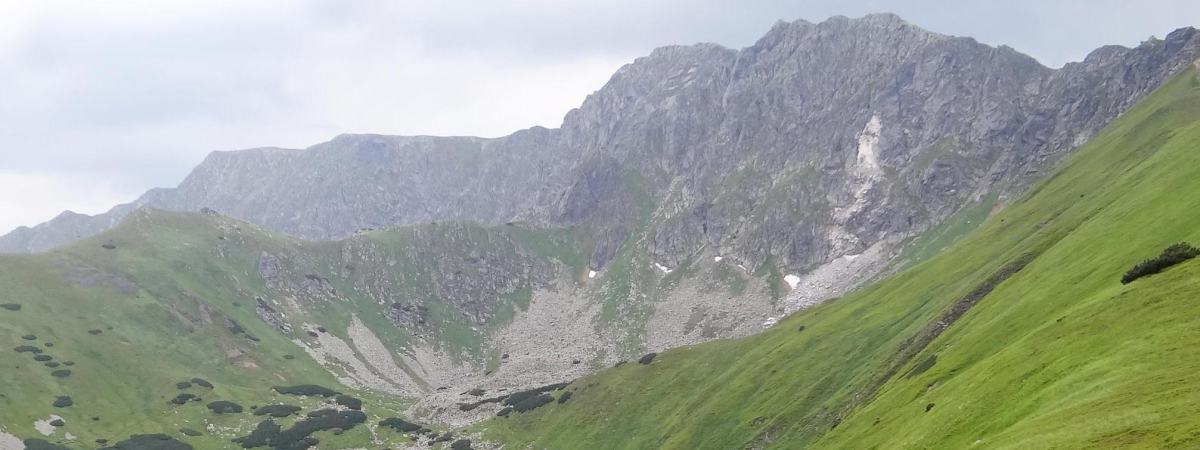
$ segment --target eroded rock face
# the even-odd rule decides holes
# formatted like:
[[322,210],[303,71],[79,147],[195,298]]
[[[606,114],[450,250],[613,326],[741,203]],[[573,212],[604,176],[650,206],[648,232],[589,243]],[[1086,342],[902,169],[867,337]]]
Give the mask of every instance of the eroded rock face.
[[[556,227],[588,223],[598,232],[591,265],[602,269],[638,216],[639,199],[653,199],[659,219],[646,246],[660,263],[673,266],[704,247],[736,255],[752,270],[772,258],[790,271],[802,271],[867,248],[888,236],[908,236],[930,228],[969,202],[995,191],[1010,197],[1160,83],[1193,62],[1200,53],[1200,39],[1190,27],[1133,48],[1103,47],[1079,62],[1054,70],[1007,47],[993,48],[967,38],[933,34],[890,15],[873,15],[858,19],[833,18],[821,23],[779,23],[754,45],[738,51],[711,44],[664,47],[620,69],[607,84],[566,116],[562,129],[532,128],[498,139],[345,135],[301,151],[272,148],[213,153],[176,188],[150,191],[136,202],[95,217],[68,214],[33,229],[20,229],[0,239],[0,251],[36,251],[108,228],[137,205],[191,211],[207,208],[297,236],[320,239],[343,237],[362,229],[445,220],[466,220],[497,224],[517,220]],[[259,270],[270,279],[270,262]]]

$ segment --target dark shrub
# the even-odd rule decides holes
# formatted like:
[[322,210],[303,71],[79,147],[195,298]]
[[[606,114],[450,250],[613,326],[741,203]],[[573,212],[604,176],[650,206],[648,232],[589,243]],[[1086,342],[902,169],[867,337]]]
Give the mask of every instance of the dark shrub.
[[28,345],[23,345],[14,348],[14,351],[21,353],[26,353],[41,354],[43,349]]
[[65,369],[60,369],[51,372],[50,376],[57,378],[66,378],[72,376],[72,371]]
[[509,415],[513,410],[513,408],[511,407],[504,407],[504,408],[497,412],[497,416],[501,417],[505,417]]
[[1178,243],[1167,248],[1157,257],[1145,260],[1135,266],[1125,273],[1121,280],[1121,284],[1127,284],[1139,278],[1159,273],[1172,266],[1194,258],[1200,255],[1200,250],[1187,243]]
[[649,353],[640,358],[638,361],[639,364],[648,365],[654,360],[658,353]]
[[226,319],[226,326],[229,331],[234,334],[241,334],[246,330],[242,327],[236,322],[232,320]]
[[149,435],[135,435],[110,447],[106,447],[99,450],[191,450],[194,448],[189,444],[185,443],[165,434],[153,434]]
[[581,361],[579,360],[573,360],[572,363],[573,365],[577,365],[581,363]]
[[289,354],[283,355],[283,357],[286,360],[294,360],[295,358],[295,356]]
[[92,329],[87,332],[93,335],[98,335],[102,333],[103,331],[99,329]]
[[73,401],[70,396],[57,396],[53,404],[54,407],[58,407],[60,408],[73,406],[74,405]]
[[65,422],[61,419],[56,419],[48,423],[55,427],[61,427],[65,425]]
[[53,358],[52,356],[43,354],[38,354],[33,357],[34,360],[39,362],[43,362],[52,360]]
[[307,330],[307,334],[312,337],[317,337],[320,335],[314,331],[310,331],[312,330],[308,331]]
[[103,445],[107,443],[109,441],[106,439],[100,438],[102,439],[97,439],[94,441],[98,444]]
[[806,326],[804,325],[800,325],[798,329],[799,332],[802,332],[806,330]]
[[434,438],[431,443],[449,442],[449,441],[453,440],[453,434],[448,431],[443,434]]
[[560,390],[570,384],[568,382],[557,383],[529,390],[514,393],[503,399],[503,404],[510,406],[515,406],[527,400],[552,391]]
[[70,448],[52,443],[42,439],[32,438],[23,440],[26,450],[71,450]]
[[63,361],[62,364],[66,366],[73,366],[75,363],[72,361]]
[[563,404],[567,402],[571,397],[572,395],[572,391],[564,391],[557,400],[559,404]]
[[215,401],[207,405],[207,408],[217,414],[233,414],[240,413],[244,410],[242,406],[232,402],[226,401]]
[[11,311],[17,311],[21,310],[22,306],[20,304],[10,303],[6,303],[4,304],[0,304],[0,308],[2,308]]
[[244,448],[253,448],[268,445],[269,441],[281,431],[281,427],[272,420],[269,419],[259,423],[255,429],[249,435],[233,439],[233,442],[238,443]]
[[925,412],[927,412],[931,410],[935,405],[934,403],[929,403],[925,408]]
[[381,426],[391,428],[398,432],[405,433],[413,432],[421,429],[423,427],[400,418],[386,418],[378,424]]
[[326,408],[309,412],[305,415],[310,418],[317,418],[331,416],[337,414],[338,410]]
[[300,411],[302,408],[297,406],[282,404],[278,404],[274,405],[270,405],[264,406],[255,410],[254,415],[259,416],[268,415],[272,417],[279,418],[287,417]]
[[345,407],[352,410],[361,410],[362,406],[362,402],[360,399],[346,395],[338,395],[335,400],[337,404]]
[[269,440],[272,447],[278,450],[301,450],[306,449],[317,444],[317,440],[309,435],[319,431],[337,429],[349,430],[366,421],[366,415],[360,411],[340,411],[335,414],[316,418],[309,418],[298,422],[288,429],[280,432]]
[[116,248],[116,247],[114,244],[110,243],[106,243],[102,245],[102,248],[109,250],[112,250]]
[[327,331],[326,327],[320,326],[318,328],[317,326],[317,331],[321,333],[326,333]]
[[60,366],[60,363],[51,361],[52,362],[48,362],[44,363],[44,366],[50,368],[56,368]]
[[194,437],[201,436],[204,434],[201,432],[193,429],[187,428],[182,428],[178,431],[184,435]]
[[170,403],[178,405],[183,405],[195,398],[195,394],[186,393],[182,393],[171,399]]
[[192,387],[192,383],[191,382],[183,381],[184,382],[180,382],[176,383],[176,387],[181,390],[190,388]]
[[618,362],[614,364],[613,368],[616,368],[621,366],[627,362],[622,360],[623,361],[618,361]]
[[537,396],[526,399],[512,406],[514,412],[526,412],[540,407],[553,402],[554,400],[549,394],[542,394]]
[[912,370],[909,374],[907,374],[906,378],[910,378],[921,374],[927,371],[935,365],[937,361],[937,355],[932,355],[924,360],[919,364],[915,367]]
[[472,450],[471,440],[467,439],[463,439],[454,442],[450,448],[453,450]]
[[245,337],[250,340],[254,342],[259,342],[262,340],[252,335],[246,334]]
[[26,334],[28,335],[23,335],[21,339],[31,341],[37,340],[37,339],[36,335],[30,334]]
[[52,342],[45,342],[43,345],[48,348],[54,347],[54,343]]
[[99,421],[100,419],[100,417],[98,416],[94,416],[90,419],[94,421]]
[[195,385],[211,389],[214,387],[211,383],[203,379],[199,378],[193,378],[189,381]]
[[285,386],[273,387],[272,389],[281,394],[290,395],[332,397],[338,395],[339,393],[328,388],[316,385],[299,385],[297,386]]

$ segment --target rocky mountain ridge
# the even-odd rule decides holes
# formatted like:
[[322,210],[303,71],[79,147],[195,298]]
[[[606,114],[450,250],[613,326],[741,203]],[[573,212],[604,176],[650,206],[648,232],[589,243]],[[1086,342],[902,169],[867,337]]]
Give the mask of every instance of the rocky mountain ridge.
[[32,229],[19,229],[0,239],[0,251],[38,251],[112,226],[136,205],[190,211],[208,208],[302,238],[341,238],[361,229],[432,221],[463,220],[497,224],[514,220],[555,227],[589,224],[595,229],[592,268],[601,269],[630,237],[638,203],[628,185],[634,176],[655,203],[651,236],[643,245],[663,267],[674,267],[706,248],[735,258],[752,271],[772,260],[792,273],[810,270],[841,256],[859,254],[879,242],[897,241],[930,229],[966,205],[996,191],[1004,201],[1167,78],[1200,56],[1196,30],[1187,27],[1134,48],[1108,46],[1060,69],[1049,69],[1012,49],[926,31],[890,14],[853,19],[836,17],[820,23],[780,22],[753,46],[738,51],[711,44],[664,47],[620,69],[604,87],[566,115],[561,129],[530,128],[499,139],[344,135],[301,151],[270,148],[210,154],[177,188],[152,190],[135,202],[94,217],[68,214]]

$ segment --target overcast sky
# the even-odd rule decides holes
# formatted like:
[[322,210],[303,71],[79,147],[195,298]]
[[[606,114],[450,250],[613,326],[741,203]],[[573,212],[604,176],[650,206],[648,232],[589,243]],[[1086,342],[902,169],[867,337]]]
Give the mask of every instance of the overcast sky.
[[1200,0],[930,0],[926,1],[780,0],[502,0],[350,2],[342,1],[196,1],[110,1],[6,1],[0,4],[0,232],[50,219],[64,210],[93,214],[134,199],[149,188],[175,186],[209,151],[268,146],[303,148],[342,133],[416,134],[498,136],[535,125],[558,127],[564,114],[601,86],[615,69],[661,45],[713,42],[736,48],[750,45],[778,20],[821,21],[832,15],[860,16],[872,12],[895,12],[911,22],[937,32],[970,36],[991,45],[1007,44],[1053,67],[1078,59],[1103,44],[1136,45],[1151,35],[1161,37],[1178,27],[1200,25]]

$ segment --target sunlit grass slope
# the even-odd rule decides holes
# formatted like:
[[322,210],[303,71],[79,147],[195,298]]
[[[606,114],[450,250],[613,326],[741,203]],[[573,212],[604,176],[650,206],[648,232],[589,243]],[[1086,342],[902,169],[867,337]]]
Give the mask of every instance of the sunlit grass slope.
[[716,342],[665,352],[649,365],[630,363],[575,382],[569,402],[481,424],[493,439],[540,449],[603,448],[651,449],[826,448],[867,449],[1200,448],[1200,262],[1194,260],[1124,286],[1118,281],[1125,270],[1178,241],[1200,242],[1200,83],[1193,69],[1173,79],[1103,131],[1020,200],[985,222],[977,231],[919,265],[848,296],[789,317],[765,333],[739,340]]

